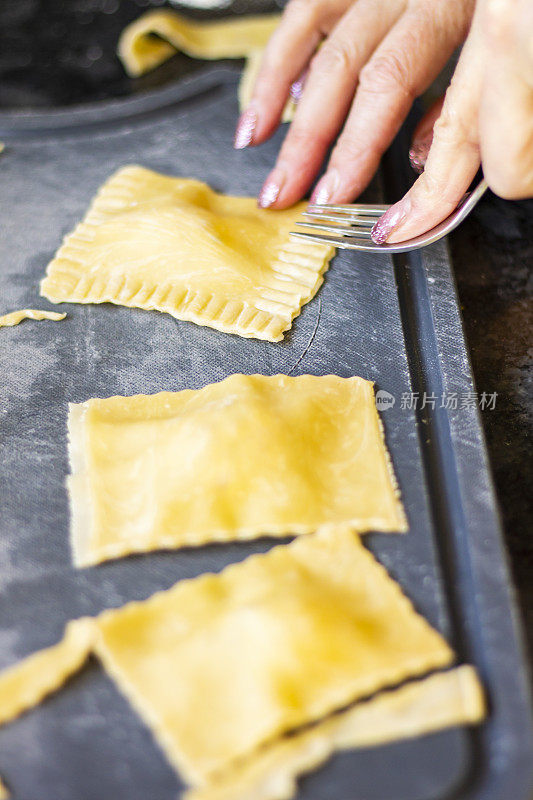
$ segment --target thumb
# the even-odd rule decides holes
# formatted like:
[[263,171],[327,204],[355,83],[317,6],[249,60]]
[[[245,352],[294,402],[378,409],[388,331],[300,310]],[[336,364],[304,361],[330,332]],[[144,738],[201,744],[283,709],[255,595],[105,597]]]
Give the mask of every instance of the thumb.
[[502,197],[514,199],[533,196],[533,9],[530,0],[515,0],[502,9],[501,3],[486,2],[481,6],[484,31],[492,57],[487,63],[484,77],[480,110],[480,137],[482,161],[485,176],[492,190]]

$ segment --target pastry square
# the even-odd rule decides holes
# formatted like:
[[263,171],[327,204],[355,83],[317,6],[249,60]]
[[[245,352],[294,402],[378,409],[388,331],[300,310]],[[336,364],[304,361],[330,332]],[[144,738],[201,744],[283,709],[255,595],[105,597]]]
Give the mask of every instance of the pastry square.
[[[206,574],[122,608],[70,623],[62,643],[32,656],[0,675],[0,721],[6,721],[35,703],[74,672],[91,651],[97,654],[105,669],[148,724],[170,761],[191,786],[208,786],[261,754],[261,747],[277,742],[282,734],[301,728],[376,692],[450,663],[454,655],[440,634],[419,615],[397,585],[351,530],[339,528],[304,537],[228,567],[219,574]],[[353,721],[327,735],[337,745],[385,740],[399,729],[368,728],[366,733],[353,734]],[[406,720],[397,735],[408,735],[413,728]]]
[[270,744],[259,749],[253,756],[230,768],[206,785],[188,790],[182,800],[290,800],[297,792],[297,778],[316,769],[328,760],[335,752],[376,746],[395,741],[426,735],[449,727],[477,724],[484,719],[486,712],[484,693],[475,669],[469,665],[462,665],[454,669],[433,674],[391,690],[387,690],[290,735],[281,737]]
[[236,375],[198,390],[96,399],[69,406],[71,531],[74,563],[80,567],[136,552],[198,545],[209,542],[311,533],[324,526],[348,524],[356,531],[405,531],[406,523],[375,405],[373,383],[357,377],[347,379],[333,376]]
[[254,198],[224,196],[217,193],[200,181],[165,176],[138,166],[129,166],[120,170],[103,185],[84,219],[66,239],[47,269],[47,275],[41,283],[41,294],[53,302],[109,303],[166,312],[177,318],[250,338],[279,341],[301,309],[317,292],[334,251],[333,247],[290,240],[289,234],[305,205],[299,204],[288,211],[270,211],[259,209]]
[[400,589],[352,531],[339,529],[301,538],[227,568],[221,573],[181,582],[175,588],[100,617],[97,653],[106,669],[154,731],[171,761],[190,785],[203,785],[220,771],[286,731],[296,728],[381,689],[450,663],[454,655],[442,637],[418,615]]

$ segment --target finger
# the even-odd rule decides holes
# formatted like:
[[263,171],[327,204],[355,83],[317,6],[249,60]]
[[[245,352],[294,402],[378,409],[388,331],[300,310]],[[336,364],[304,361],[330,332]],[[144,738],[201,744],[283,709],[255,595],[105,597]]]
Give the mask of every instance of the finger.
[[[492,58],[487,62],[482,88],[480,112],[480,140],[484,174],[491,188],[500,196],[511,199],[533,196],[533,8],[530,2],[520,1],[506,4],[505,14],[501,14],[501,4],[487,3],[481,8],[481,20]],[[529,47],[524,33],[529,31]]]
[[282,112],[289,95],[291,85],[305,68],[324,35],[333,27],[336,21],[349,6],[353,0],[290,0],[284,11],[280,24],[268,42],[254,87],[250,103],[239,119],[235,136],[235,146],[239,149],[248,145],[260,143],[270,136],[279,124]]
[[[373,0],[359,0],[341,19],[312,61],[304,92],[298,105],[293,122],[283,144],[275,168],[267,180],[267,187],[276,184],[279,188],[274,205],[279,208],[291,205],[305,193],[320,167],[330,145],[345,119],[356,87],[358,74],[376,47],[401,13],[405,0],[390,1],[382,8]],[[261,194],[260,203],[265,198]]]
[[485,52],[477,34],[472,31],[463,50],[450,86],[447,92],[441,114],[434,127],[434,136],[424,171],[401,201],[390,208],[374,227],[372,231],[372,238],[377,243],[402,241],[425,232],[448,216],[454,210],[475,176],[480,164],[478,116]]
[[444,97],[439,97],[431,106],[416,127],[413,135],[411,147],[409,151],[409,158],[412,168],[419,173],[423,172],[433,138],[433,128],[436,121],[441,113],[444,101]]
[[349,202],[363,190],[375,173],[381,156],[396,134],[416,97],[423,92],[440,71],[465,33],[467,18],[464,2],[445,1],[431,4],[417,4],[410,7],[376,51],[371,59],[361,72],[356,96],[346,124],[334,150],[326,174],[315,191],[327,198],[326,202]]

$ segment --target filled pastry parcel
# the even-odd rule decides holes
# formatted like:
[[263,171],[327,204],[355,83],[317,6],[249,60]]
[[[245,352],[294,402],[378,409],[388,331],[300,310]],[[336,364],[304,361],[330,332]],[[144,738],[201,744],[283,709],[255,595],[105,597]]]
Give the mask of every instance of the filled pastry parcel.
[[484,714],[482,694],[474,671],[466,666],[378,696],[359,706],[350,704],[450,664],[455,656],[443,638],[419,615],[397,585],[348,527],[304,537],[228,567],[219,574],[207,574],[178,584],[143,601],[69,623],[63,641],[0,674],[0,722],[6,722],[31,707],[78,669],[92,651],[150,728],[172,764],[191,788],[190,799],[275,800],[292,796],[295,776],[323,762],[335,749],[374,744],[452,725],[479,721]]
[[166,312],[177,318],[231,333],[275,342],[281,340],[304,304],[312,298],[320,286],[335,248],[291,240],[289,235],[305,204],[300,204],[286,211],[267,211],[259,209],[254,198],[225,196],[217,193],[200,181],[165,176],[137,166],[121,168],[100,190],[85,218],[66,239],[49,266],[40,293],[53,302],[110,303]]
[[346,379],[332,376],[236,375],[198,390],[96,399],[69,406],[71,528],[74,563],[81,567],[134,552],[197,545],[209,542],[311,533],[324,526],[350,524],[353,530],[403,531],[407,526],[376,408],[372,382],[356,377]]

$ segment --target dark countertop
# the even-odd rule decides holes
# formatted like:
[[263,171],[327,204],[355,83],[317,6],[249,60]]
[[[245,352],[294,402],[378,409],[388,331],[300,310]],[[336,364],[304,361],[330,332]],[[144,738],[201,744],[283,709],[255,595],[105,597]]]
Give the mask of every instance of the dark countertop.
[[477,390],[498,393],[495,409],[483,411],[482,418],[512,567],[531,657],[533,653],[533,476],[532,442],[533,398],[533,200],[508,203],[490,193],[466,220],[449,238],[465,328]]
[[[533,263],[533,200],[509,204],[489,194],[450,239],[468,343],[478,391],[498,392],[496,408],[482,415],[509,551],[530,647],[533,654],[533,553],[531,491],[532,478],[531,439],[533,409],[531,340],[533,301],[531,270]],[[179,74],[196,69],[199,62],[180,55],[145,77],[132,81],[125,76],[114,51],[121,28],[149,7],[162,5],[165,0],[69,0],[68,4],[57,0],[20,0],[16,3],[4,3],[0,9],[0,108],[47,108],[128,95],[164,84]],[[259,10],[274,4],[266,0],[235,0],[236,11]]]

